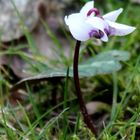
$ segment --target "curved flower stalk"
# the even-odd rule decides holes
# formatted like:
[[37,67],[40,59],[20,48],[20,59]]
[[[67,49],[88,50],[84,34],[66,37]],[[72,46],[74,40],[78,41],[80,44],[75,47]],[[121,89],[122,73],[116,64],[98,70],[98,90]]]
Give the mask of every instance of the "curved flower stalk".
[[128,34],[129,34],[135,30],[135,27],[130,26],[118,23],[115,22],[123,10],[122,8],[119,9],[108,13],[102,16],[101,16],[99,11],[97,8],[93,8],[94,2],[92,1],[89,2],[88,1],[80,11],[79,13],[75,13],[68,16],[65,16],[65,22],[68,26],[70,30],[71,33],[75,39],[81,41],[85,41],[93,37],[100,39],[105,42],[107,42],[109,36],[124,36]]
[[97,8],[93,8],[94,2],[92,1],[86,3],[79,13],[72,14],[64,17],[65,22],[68,26],[73,37],[77,40],[75,48],[74,58],[73,61],[74,61],[73,66],[74,81],[75,83],[76,93],[79,103],[81,111],[82,112],[84,121],[89,129],[96,135],[97,135],[97,132],[87,111],[82,95],[80,87],[78,72],[78,64],[79,52],[81,41],[85,41],[93,37],[100,39],[105,42],[107,42],[109,36],[123,36],[128,34],[134,31],[135,29],[135,27],[130,26],[122,24],[117,23],[115,22],[117,18],[123,10],[122,8],[119,9],[111,12],[103,16],[101,16],[99,11]]

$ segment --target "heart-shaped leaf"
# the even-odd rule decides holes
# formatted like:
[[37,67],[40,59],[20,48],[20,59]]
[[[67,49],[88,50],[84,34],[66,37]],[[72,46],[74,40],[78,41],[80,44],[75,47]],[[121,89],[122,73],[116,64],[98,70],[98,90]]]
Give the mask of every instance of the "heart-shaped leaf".
[[[120,51],[114,50],[113,51],[109,51],[105,52],[99,54],[93,58],[91,58],[85,61],[84,63],[80,64],[79,65],[79,77],[87,77],[94,76],[98,74],[106,74],[111,73],[117,71],[121,69],[121,64],[118,62],[123,61],[125,61],[129,59],[130,57],[129,53],[124,51]],[[35,74],[35,76],[29,77],[22,80],[14,86],[13,85],[12,90],[16,90],[17,89],[22,88],[24,87],[26,82],[27,82],[30,84],[34,84],[40,82],[38,81],[51,80],[57,78],[62,78],[66,77],[67,73],[67,69],[49,69],[41,73]],[[73,69],[74,68],[70,67],[69,72],[69,77],[73,77]]]
[[130,58],[130,54],[129,53],[125,51],[116,50],[112,50],[110,51],[106,51],[99,54],[97,56],[93,58],[88,59],[85,63],[84,61],[84,65],[86,62],[86,64],[90,64],[97,61],[97,62],[102,61],[108,61],[112,60],[121,61],[126,61]]

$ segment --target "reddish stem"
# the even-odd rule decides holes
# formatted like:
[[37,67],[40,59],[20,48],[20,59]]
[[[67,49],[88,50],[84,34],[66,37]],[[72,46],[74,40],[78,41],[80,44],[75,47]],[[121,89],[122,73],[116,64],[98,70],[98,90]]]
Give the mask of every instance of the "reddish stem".
[[74,79],[76,91],[76,93],[80,107],[80,109],[82,113],[84,121],[87,126],[92,132],[92,133],[96,135],[97,133],[92,121],[87,111],[82,95],[80,87],[80,85],[78,71],[78,66],[79,52],[81,41],[77,41],[76,43],[74,56],[73,69]]

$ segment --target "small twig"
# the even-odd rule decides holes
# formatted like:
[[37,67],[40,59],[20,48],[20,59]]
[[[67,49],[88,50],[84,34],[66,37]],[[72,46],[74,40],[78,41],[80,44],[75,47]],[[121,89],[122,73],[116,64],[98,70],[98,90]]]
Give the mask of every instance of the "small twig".
[[97,133],[92,121],[89,115],[88,114],[84,101],[82,95],[80,87],[80,85],[78,71],[78,66],[79,52],[81,41],[77,41],[76,43],[74,56],[73,65],[74,83],[75,82],[76,93],[80,107],[81,111],[82,112],[84,121],[87,126],[92,132],[93,134],[97,135]]

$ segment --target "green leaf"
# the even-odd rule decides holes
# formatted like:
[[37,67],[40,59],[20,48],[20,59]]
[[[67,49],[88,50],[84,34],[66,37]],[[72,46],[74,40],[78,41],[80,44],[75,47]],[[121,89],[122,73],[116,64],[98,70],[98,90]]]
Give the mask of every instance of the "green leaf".
[[[85,61],[84,63],[80,64],[79,65],[79,77],[87,77],[94,76],[100,74],[108,74],[117,71],[121,69],[121,66],[120,61],[125,61],[129,59],[130,57],[129,53],[124,51],[120,51],[114,50],[113,51],[109,51],[101,53],[97,55],[93,58],[91,58]],[[45,81],[50,80],[57,78],[62,78],[66,77],[67,73],[67,69],[47,69],[47,70],[41,73],[37,73],[33,76],[26,78],[22,80],[13,87],[12,90],[15,90],[19,88],[23,88],[26,82],[27,82],[30,84],[35,84],[41,81]],[[73,69],[74,68],[70,67],[69,72],[69,77],[73,77]]]
[[103,52],[99,54],[94,58],[92,58],[88,59],[85,63],[84,61],[84,65],[86,62],[86,64],[90,64],[94,62],[105,61],[115,60],[113,61],[117,60],[115,61],[125,61],[129,60],[130,56],[131,55],[127,52],[126,51],[112,50],[113,51],[109,51]]
[[110,60],[106,61],[104,60],[102,61],[94,61],[93,63],[83,64],[84,65],[79,65],[79,76],[81,77],[85,77],[94,76],[100,74],[106,74],[111,73],[115,71],[117,71],[121,69],[121,66],[119,62],[118,61]]

